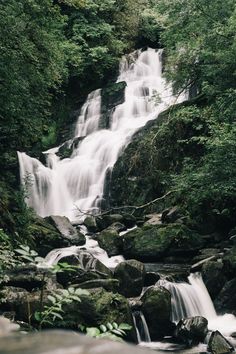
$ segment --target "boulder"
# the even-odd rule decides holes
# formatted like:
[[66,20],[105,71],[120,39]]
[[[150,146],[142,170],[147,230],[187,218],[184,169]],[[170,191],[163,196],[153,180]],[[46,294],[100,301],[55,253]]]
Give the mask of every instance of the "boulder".
[[[115,227],[110,226],[110,227],[102,231],[97,237],[97,239],[99,246],[107,252],[108,256],[114,256],[120,254],[122,251],[123,242],[123,238],[119,236],[119,232],[117,231]],[[117,225],[117,224],[118,223],[114,224]]]
[[96,217],[96,222],[98,227],[100,231],[105,229],[109,227],[113,224],[115,223],[119,223],[123,224],[124,222],[123,216],[120,214],[107,214],[100,216]]
[[120,285],[119,288],[119,293],[127,297],[135,297],[140,295],[144,286],[145,270],[144,264],[136,260],[127,260],[129,261],[122,262],[117,265],[114,271],[114,277],[119,280]]
[[57,230],[55,226],[51,225],[47,220],[37,216],[38,217],[34,217],[34,221],[29,227],[29,231],[32,237],[33,241],[33,248],[38,252],[40,256],[44,257],[52,250],[56,248],[67,247],[71,244],[70,243],[66,238],[61,237],[61,233]]
[[96,353],[109,354],[150,354],[153,352],[148,349],[139,348],[136,346],[128,344],[105,340],[99,340],[80,334],[73,332],[75,331],[51,330],[39,332],[34,332],[27,335],[17,334],[1,338],[0,347],[0,354],[51,354],[55,353],[78,354],[92,354]]
[[17,266],[12,269],[6,270],[5,273],[7,281],[1,283],[4,285],[20,288],[30,291],[35,290],[43,286],[50,287],[53,283],[56,287],[56,277],[53,273],[46,269],[38,268],[34,265],[28,264],[30,265],[25,265]]
[[73,284],[79,284],[87,281],[99,279],[103,279],[112,278],[113,274],[109,268],[108,268],[101,262],[96,258],[92,256],[89,252],[81,251],[78,256],[74,256],[64,257],[63,261],[73,266],[77,266],[79,268],[74,271],[68,271],[61,273],[57,273],[57,278],[58,282],[64,286],[67,286]]
[[79,246],[85,244],[86,240],[84,235],[78,231],[75,227],[73,227],[68,218],[64,216],[54,216],[54,215],[47,218],[46,219],[58,230],[61,235],[61,237],[69,241],[69,244]]
[[97,326],[108,323],[108,322],[127,323],[133,326],[133,322],[131,310],[128,303],[127,299],[123,296],[119,294],[106,291],[102,288],[95,288],[91,289],[87,289],[90,295],[80,295],[81,302],[74,302],[65,306],[64,311],[64,319],[66,322],[68,328],[77,328],[81,324],[90,327]]
[[124,256],[128,258],[133,258],[146,261],[159,261],[166,256],[185,256],[192,257],[202,246],[202,241],[200,235],[181,224],[171,224],[167,225],[145,225],[129,232],[124,235]]
[[236,301],[236,278],[233,279],[229,281],[227,281],[215,300],[214,303],[216,310],[220,312],[221,313],[232,313],[236,316],[236,305],[235,307]]
[[150,335],[152,341],[158,340],[163,338],[164,336],[172,334],[173,329],[173,325],[170,321],[171,315],[171,295],[169,291],[162,287],[158,286],[151,286],[145,292],[141,299],[142,303],[142,311],[144,315],[149,329]]
[[220,292],[227,280],[227,279],[224,273],[222,260],[221,262],[220,258],[218,261],[212,260],[210,260],[204,263],[202,267],[202,277],[206,287],[213,301],[215,299]]
[[235,276],[236,270],[236,246],[234,246],[229,250],[228,251],[223,258],[224,269],[225,273],[226,274],[228,278],[232,278]]
[[114,108],[118,105],[123,103],[124,101],[125,88],[127,84],[126,83],[125,81],[123,81],[116,83],[112,83],[106,86],[102,89],[101,96],[101,117],[99,123],[99,128],[102,129],[108,129],[110,126],[110,118]]
[[84,225],[87,227],[88,231],[94,233],[98,231],[98,226],[96,222],[96,218],[92,216],[87,216],[84,221]]
[[208,330],[208,323],[207,319],[201,316],[197,316],[193,317],[180,320],[176,328],[175,335],[177,339],[186,344],[189,346],[197,345],[198,343],[203,342],[207,334]]
[[213,354],[227,354],[231,352],[234,352],[234,349],[230,342],[218,331],[214,331],[216,332],[212,332],[208,343],[208,347],[207,350],[211,352]]
[[146,272],[144,282],[144,286],[147,287],[153,285],[155,285],[160,279],[160,275],[158,273],[154,272]]

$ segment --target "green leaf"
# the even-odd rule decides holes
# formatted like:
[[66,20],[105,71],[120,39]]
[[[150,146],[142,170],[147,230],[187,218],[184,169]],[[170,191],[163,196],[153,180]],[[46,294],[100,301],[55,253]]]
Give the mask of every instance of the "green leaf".
[[119,329],[126,330],[131,330],[132,328],[133,327],[126,323],[122,323],[119,325]]
[[114,329],[113,328],[112,324],[108,322],[106,325],[106,327],[110,330]]
[[96,337],[100,334],[100,330],[98,328],[94,327],[89,327],[87,328],[86,329],[86,334],[91,337]]
[[34,314],[35,319],[40,322],[42,318],[41,313],[42,312],[36,311]]
[[53,296],[52,295],[48,295],[47,299],[48,297],[48,301],[49,299],[54,305],[56,302],[56,298]]
[[107,329],[105,325],[100,325],[100,327],[99,327],[102,332],[104,333],[108,330]]

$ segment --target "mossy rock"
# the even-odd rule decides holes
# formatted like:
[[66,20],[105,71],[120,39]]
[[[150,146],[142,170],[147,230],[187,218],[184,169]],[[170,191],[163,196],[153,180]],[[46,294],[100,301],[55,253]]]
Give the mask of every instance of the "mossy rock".
[[225,276],[223,268],[223,264],[221,260],[218,261],[214,260],[210,260],[203,264],[202,269],[202,277],[205,285],[213,301],[215,299],[223,287],[227,280],[226,276]]
[[117,265],[114,271],[114,277],[118,279],[120,284],[119,290],[120,291],[118,292],[127,297],[135,297],[140,295],[144,286],[145,270],[144,264],[136,260],[128,260]]
[[175,255],[181,255],[187,252],[196,252],[202,247],[202,241],[200,235],[189,229],[184,224],[170,224],[166,225],[145,225],[141,228],[138,228],[124,235],[124,255],[129,258],[133,258],[147,260],[161,260],[164,256]]
[[112,256],[119,255],[122,251],[123,239],[119,235],[118,231],[114,228],[111,227],[104,230],[97,236],[97,240],[100,247],[105,250],[110,257]]
[[92,289],[88,289],[89,295],[85,295],[81,296],[81,302],[77,302],[72,304],[68,304],[65,309],[65,317],[64,319],[67,324],[68,328],[77,328],[79,324],[84,325],[88,327],[98,326],[110,322],[123,323],[127,323],[133,326],[133,322],[132,315],[127,299],[123,296],[117,293],[108,292],[102,288],[96,288]]
[[166,335],[170,334],[170,332],[172,327],[170,319],[171,317],[171,295],[169,291],[163,287],[151,286],[145,292],[141,299],[142,303],[142,311],[146,319],[150,334],[152,340],[157,340],[162,338]]
[[60,248],[69,246],[70,242],[67,240],[62,238],[60,232],[52,225],[44,219],[40,217],[35,217],[34,222],[29,227],[29,231],[32,237],[34,244],[33,246],[35,249],[39,254],[39,255],[44,257],[52,250],[56,248]]
[[223,258],[224,270],[226,275],[229,279],[234,277],[236,272],[236,246],[234,246],[227,252]]
[[84,225],[87,227],[88,231],[94,233],[98,231],[98,228],[95,217],[91,216],[87,216],[84,221]]

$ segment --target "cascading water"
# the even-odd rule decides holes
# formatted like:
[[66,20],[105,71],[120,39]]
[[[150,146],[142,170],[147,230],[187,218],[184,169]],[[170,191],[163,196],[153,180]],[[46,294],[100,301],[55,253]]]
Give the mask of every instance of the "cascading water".
[[142,312],[140,311],[136,311],[131,315],[133,315],[133,319],[137,335],[137,339],[139,344],[142,342],[151,342],[151,340],[148,327],[144,316]]
[[[27,204],[33,207],[38,214],[44,217],[50,215],[64,215],[73,221],[78,218],[79,210],[86,211],[91,210],[95,211],[99,208],[103,194],[105,178],[108,170],[112,169],[122,149],[130,142],[132,135],[148,121],[157,117],[159,113],[171,105],[186,99],[184,94],[177,98],[173,96],[171,88],[167,86],[165,81],[162,77],[162,69],[161,56],[162,52],[150,48],[145,51],[138,50],[127,58],[123,59],[120,66],[120,73],[117,82],[126,81],[125,98],[124,103],[117,106],[111,116],[109,129],[99,129],[99,121],[101,114],[101,91],[97,90],[91,93],[82,108],[77,124],[74,138],[80,137],[81,141],[78,147],[74,149],[71,157],[61,160],[56,156],[57,148],[45,152],[47,159],[47,168],[38,160],[28,156],[24,153],[18,152],[22,185],[26,186],[28,194]],[[155,104],[153,99],[154,95],[158,96],[159,103]]]
[[183,318],[191,317],[200,315],[208,319],[208,328],[211,330],[219,330],[223,334],[227,336],[231,334],[236,331],[236,318],[230,314],[226,314],[222,316],[218,316],[216,312],[212,301],[203,281],[200,273],[193,273],[188,277],[189,283],[177,283],[168,281],[164,279],[159,280],[157,284],[164,287],[171,292],[172,316],[172,321],[177,322]]

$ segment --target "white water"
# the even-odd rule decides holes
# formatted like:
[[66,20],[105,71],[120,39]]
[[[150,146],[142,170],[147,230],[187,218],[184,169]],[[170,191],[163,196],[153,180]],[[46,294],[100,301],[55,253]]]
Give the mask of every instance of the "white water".
[[183,318],[191,317],[200,315],[208,319],[208,326],[209,330],[219,330],[223,335],[228,336],[236,331],[236,317],[230,314],[226,314],[221,316],[218,316],[215,310],[213,303],[207,290],[204,284],[200,273],[193,273],[188,277],[189,283],[177,283],[171,282],[164,280],[159,280],[157,284],[164,287],[169,290],[171,294],[172,308],[172,321],[177,322]]
[[135,311],[132,315],[136,331],[138,343],[146,342],[150,343],[151,341],[151,340],[148,327],[144,316],[142,312],[143,311]]
[[[24,153],[18,152],[21,180],[22,184],[26,187],[28,194],[27,202],[29,206],[33,207],[37,213],[43,217],[50,215],[65,215],[72,221],[78,219],[81,210],[86,211],[91,210],[96,211],[99,207],[103,196],[104,184],[107,171],[112,169],[120,154],[130,141],[134,133],[152,119],[156,118],[158,114],[169,106],[185,99],[185,94],[177,98],[172,95],[172,89],[167,86],[162,76],[161,52],[150,48],[145,51],[138,50],[128,57],[123,59],[120,66],[120,74],[117,81],[126,81],[125,100],[123,104],[117,106],[110,119],[110,128],[99,130],[99,121],[101,114],[101,91],[97,90],[91,93],[82,108],[75,131],[74,137],[84,137],[78,147],[74,149],[70,158],[61,160],[56,156],[57,148],[51,149],[45,153],[47,157],[47,168],[36,159],[30,157]],[[155,104],[152,98],[157,93],[160,99],[160,104]]]
[[101,262],[110,269],[114,269],[120,262],[124,261],[124,257],[120,255],[111,257],[108,256],[106,251],[99,247],[97,242],[89,237],[86,237],[86,245],[80,246],[74,246],[62,248],[55,249],[48,253],[44,260],[37,266],[44,268],[49,268],[55,265],[62,259],[66,257],[74,255],[77,256],[79,261],[81,261],[81,266],[82,264],[81,251],[83,250],[82,254],[86,251]]

